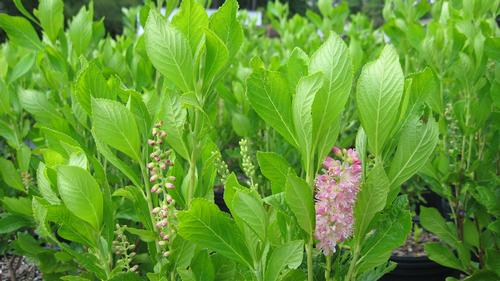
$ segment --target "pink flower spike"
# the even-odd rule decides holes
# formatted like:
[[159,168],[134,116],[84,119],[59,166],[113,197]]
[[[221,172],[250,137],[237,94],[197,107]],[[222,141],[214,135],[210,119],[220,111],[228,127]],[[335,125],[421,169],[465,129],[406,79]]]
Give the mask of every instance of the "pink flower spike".
[[316,201],[315,205],[316,213],[316,221],[315,238],[320,241],[315,245],[327,256],[335,252],[336,245],[349,238],[352,234],[354,221],[353,220],[353,209],[359,188],[361,175],[361,164],[357,152],[353,149],[343,152],[338,148],[332,149],[336,155],[340,152],[340,156],[347,156],[347,160],[343,163],[328,156],[324,162],[325,169],[324,174],[318,175],[316,179]]

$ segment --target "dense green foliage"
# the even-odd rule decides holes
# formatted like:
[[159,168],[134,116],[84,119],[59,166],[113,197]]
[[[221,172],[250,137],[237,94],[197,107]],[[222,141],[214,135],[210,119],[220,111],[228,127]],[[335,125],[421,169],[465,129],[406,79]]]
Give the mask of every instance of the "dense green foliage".
[[[389,0],[382,10],[384,23],[376,29],[367,15],[350,13],[346,1],[338,5],[322,0],[302,15],[291,15],[289,5],[270,1],[264,13],[271,28],[256,27],[234,0],[227,0],[211,17],[205,12],[206,1],[145,1],[145,5],[124,9],[124,34],[111,38],[101,20],[95,21],[94,5],[83,6],[73,18],[65,19],[63,0],[42,0],[32,13],[15,0],[22,17],[0,14],[0,27],[9,37],[0,47],[0,252],[29,257],[39,268],[45,280],[370,280],[377,280],[396,266],[389,259],[394,249],[402,246],[412,231],[412,216],[420,215],[420,225],[440,240],[424,246],[430,259],[461,272],[464,280],[499,280],[500,274],[499,110],[500,105],[499,30],[494,18],[499,9],[499,0],[416,1]],[[350,217],[350,237],[333,241],[333,254],[319,250],[317,201],[318,179],[326,168],[324,161],[329,154],[361,167],[355,186],[356,199],[349,214],[331,214]],[[449,207],[444,210],[421,206],[418,214],[411,208],[426,203],[418,201],[424,191],[438,194]],[[215,205],[221,189],[230,216]],[[332,146],[357,149],[332,151]],[[180,12],[168,18],[178,3]],[[342,176],[335,181],[353,185]],[[138,33],[137,18],[145,33]],[[33,26],[42,28],[41,38]],[[165,3],[166,16],[159,11]]]

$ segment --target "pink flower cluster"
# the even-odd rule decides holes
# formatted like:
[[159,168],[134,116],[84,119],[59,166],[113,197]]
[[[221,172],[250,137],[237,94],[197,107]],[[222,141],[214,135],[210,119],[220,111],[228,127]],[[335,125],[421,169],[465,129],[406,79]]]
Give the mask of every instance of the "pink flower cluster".
[[323,163],[323,174],[318,175],[316,179],[316,201],[315,205],[316,213],[316,222],[315,237],[319,241],[316,246],[326,255],[333,253],[337,244],[352,236],[353,220],[353,211],[354,205],[359,188],[362,168],[358,153],[353,149],[341,150],[335,146],[332,150],[336,157],[342,160],[337,160],[331,157],[327,157]]

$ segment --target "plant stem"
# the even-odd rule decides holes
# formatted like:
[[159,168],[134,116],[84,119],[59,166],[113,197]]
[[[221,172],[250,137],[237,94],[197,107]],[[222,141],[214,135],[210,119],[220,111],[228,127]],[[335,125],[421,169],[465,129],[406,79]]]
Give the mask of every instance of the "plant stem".
[[331,261],[332,257],[331,255],[327,255],[326,258],[326,266],[325,277],[325,281],[329,281],[330,280],[331,268]]
[[359,243],[356,243],[355,247],[354,245],[354,254],[350,264],[348,272],[346,276],[346,281],[354,280],[355,276],[354,274],[355,268],[356,263],[359,256],[359,250],[360,246]]
[[312,253],[313,243],[312,239],[311,239],[306,246],[307,263],[308,281],[313,281],[314,279],[313,264],[313,260]]
[[199,133],[201,124],[200,123],[200,113],[195,109],[193,110],[194,118],[194,127],[192,133],[192,148],[190,160],[189,162],[190,166],[189,168],[190,184],[188,188],[187,199],[186,205],[189,208],[191,204],[197,184],[196,169],[196,165],[198,153],[199,141]]

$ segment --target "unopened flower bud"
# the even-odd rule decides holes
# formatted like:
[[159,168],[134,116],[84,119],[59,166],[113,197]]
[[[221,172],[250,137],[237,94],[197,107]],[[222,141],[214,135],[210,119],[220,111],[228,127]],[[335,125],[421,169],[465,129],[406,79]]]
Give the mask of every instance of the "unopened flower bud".
[[158,134],[158,128],[153,128],[152,131],[152,135],[155,136]]
[[151,183],[157,180],[158,178],[158,177],[155,173],[154,175],[150,177],[150,181]]
[[157,143],[153,140],[149,139],[147,141],[148,145],[153,146]]
[[157,243],[161,246],[162,246],[166,245],[166,241],[162,240]]
[[175,187],[175,185],[171,183],[167,182],[165,185],[166,188],[169,189],[174,189]]
[[153,169],[155,167],[155,163],[151,162],[150,161],[147,165],[148,170],[149,169]]
[[163,255],[164,257],[168,257],[170,254],[170,252],[168,251],[164,252]]
[[171,203],[173,199],[172,198],[171,196],[167,194],[166,199],[167,203]]
[[162,163],[161,165],[160,163],[160,168],[161,170],[165,170],[167,167],[168,166],[164,163]]
[[174,182],[176,181],[176,177],[174,176],[170,176],[169,175],[168,180]]
[[138,265],[134,265],[130,270],[132,272],[134,272],[138,270]]
[[163,238],[163,240],[168,241],[170,237],[168,236],[170,235],[165,235],[161,238]]
[[164,131],[161,131],[160,134],[160,138],[165,138],[167,135],[168,134]]
[[156,207],[152,210],[152,214],[158,214],[160,212],[161,208],[160,207]]
[[340,157],[342,156],[342,152],[341,149],[335,146],[332,148],[332,152],[337,156]]

